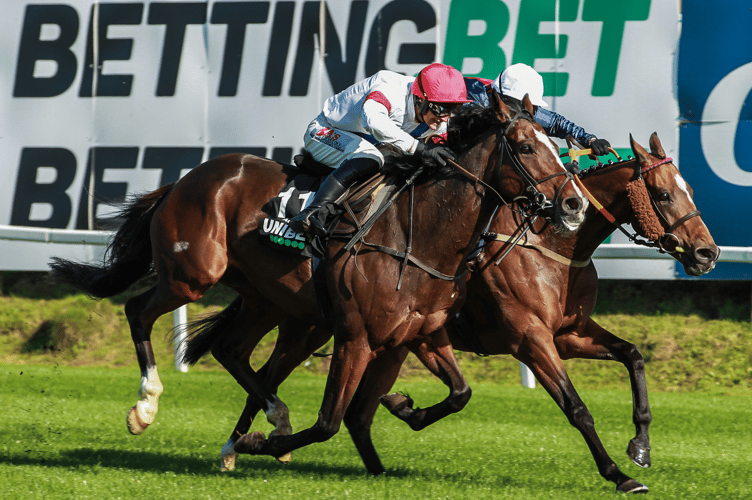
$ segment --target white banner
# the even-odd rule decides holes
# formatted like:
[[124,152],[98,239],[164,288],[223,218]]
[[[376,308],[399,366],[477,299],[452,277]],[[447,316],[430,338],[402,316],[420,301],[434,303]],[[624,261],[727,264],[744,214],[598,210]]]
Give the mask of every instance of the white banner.
[[73,229],[97,228],[96,220],[108,214],[107,203],[172,182],[203,160],[227,152],[241,150],[287,162],[301,148],[304,129],[330,95],[383,68],[413,75],[434,60],[455,66],[468,76],[494,77],[511,63],[528,63],[543,75],[550,107],[624,152],[631,132],[643,145],[656,130],[668,154],[677,158],[677,103],[673,92],[674,58],[680,27],[676,2],[641,0],[618,2],[607,0],[408,0],[311,1],[105,2],[71,0],[64,2],[5,2],[0,33],[4,56],[0,61],[0,155],[3,182],[0,186],[0,224]]

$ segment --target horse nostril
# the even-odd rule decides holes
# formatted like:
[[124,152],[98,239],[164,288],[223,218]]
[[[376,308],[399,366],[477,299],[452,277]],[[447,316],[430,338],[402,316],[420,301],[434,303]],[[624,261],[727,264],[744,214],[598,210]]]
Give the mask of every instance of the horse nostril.
[[716,248],[710,247],[701,247],[695,250],[695,257],[697,261],[702,263],[711,262],[715,261],[718,257],[719,253]]
[[580,212],[582,208],[582,204],[581,200],[577,197],[569,197],[564,200],[563,205],[565,211],[571,214],[575,214]]

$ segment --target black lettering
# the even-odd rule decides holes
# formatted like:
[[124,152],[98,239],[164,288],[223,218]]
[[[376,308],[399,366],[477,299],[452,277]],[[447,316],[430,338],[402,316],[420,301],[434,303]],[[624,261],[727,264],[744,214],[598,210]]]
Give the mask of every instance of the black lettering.
[[157,169],[162,170],[159,186],[163,186],[173,183],[179,180],[181,171],[186,168],[192,168],[200,163],[203,155],[203,148],[169,147],[149,147],[145,150],[142,169]]
[[[338,35],[325,2],[325,56],[324,61],[331,84],[335,93],[342,91],[354,83],[356,73],[368,6],[368,2],[364,0],[354,0],[351,4],[346,41],[345,55],[343,56]],[[319,15],[321,1],[308,1],[304,3],[296,60],[290,90],[290,96],[307,96],[314,56],[315,42],[314,37],[318,35],[320,30]]]
[[[131,56],[133,43],[133,39],[119,39],[107,38],[108,28],[114,25],[139,25],[143,17],[143,4],[99,3],[92,5],[87,40],[84,69],[79,93],[79,97],[106,96],[126,97],[131,94],[133,75],[102,74],[103,61],[112,60],[129,60]],[[95,92],[93,75],[96,68],[97,76],[97,87]],[[94,60],[94,43],[97,43],[97,61]],[[94,33],[94,26],[97,26],[97,34]]]
[[[71,151],[61,148],[31,148],[27,147],[22,150],[12,208],[10,223],[12,225],[55,228],[62,229],[66,228],[70,219],[72,208],[71,198],[65,192],[72,185],[76,172],[76,158]],[[51,205],[52,213],[46,220],[31,220],[31,213],[32,207],[35,203]],[[38,170],[45,167],[55,169],[56,175],[53,181],[48,183],[37,183]]]
[[[89,156],[85,174],[83,180],[83,187],[78,207],[78,215],[76,221],[76,229],[92,229],[109,228],[103,223],[107,220],[96,216],[99,205],[110,205],[124,202],[127,192],[128,184],[124,182],[104,182],[104,173],[106,169],[136,169],[139,147],[94,147],[89,150]],[[89,228],[89,210],[90,202],[92,211],[92,224]]]
[[295,2],[287,1],[280,1],[276,5],[266,66],[266,70],[262,92],[262,96],[280,96],[281,92],[285,69],[285,66],[290,46],[290,41]]
[[179,67],[185,35],[186,27],[190,25],[201,25],[206,23],[207,11],[207,2],[179,2],[173,3],[155,2],[150,4],[148,16],[148,24],[166,26],[162,56],[158,79],[156,96],[173,96],[175,92]]
[[236,96],[243,54],[246,29],[246,24],[263,24],[267,22],[270,2],[243,2],[231,3],[221,2],[215,4],[212,12],[211,23],[216,24],[227,24],[227,30],[222,67],[218,92],[217,96]]
[[[436,26],[436,16],[432,6],[423,0],[394,0],[384,6],[374,19],[370,34],[365,63],[365,74],[371,75],[387,67],[385,61],[389,34],[394,24],[404,20],[413,21],[419,34]],[[426,65],[431,63],[435,59],[436,49],[436,44],[414,44],[406,43],[401,45],[398,55],[398,62]]]
[[[73,7],[66,5],[28,5],[26,8],[21,36],[13,95],[15,97],[52,97],[64,93],[73,83],[77,70],[77,61],[75,55],[70,49],[77,37],[79,26],[78,14]],[[36,61],[52,61],[56,63],[57,69],[54,75],[46,77],[34,77]],[[41,40],[41,27],[46,24],[57,25],[61,32],[56,40]]]

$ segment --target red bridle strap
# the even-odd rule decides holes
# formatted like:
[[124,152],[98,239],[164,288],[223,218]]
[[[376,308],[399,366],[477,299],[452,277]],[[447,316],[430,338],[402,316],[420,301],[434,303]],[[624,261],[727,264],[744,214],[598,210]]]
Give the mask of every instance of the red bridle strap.
[[670,163],[674,160],[670,157],[666,157],[666,158],[654,164],[652,164],[648,166],[641,170],[641,174],[643,174],[647,172],[664,164]]

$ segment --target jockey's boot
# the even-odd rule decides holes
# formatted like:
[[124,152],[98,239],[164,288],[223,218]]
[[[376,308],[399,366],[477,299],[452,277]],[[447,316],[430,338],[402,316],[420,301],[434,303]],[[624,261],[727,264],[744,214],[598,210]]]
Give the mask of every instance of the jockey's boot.
[[312,224],[313,224],[311,216],[323,206],[336,200],[350,187],[358,181],[369,177],[377,173],[381,164],[372,158],[354,158],[345,161],[324,180],[309,205],[302,210],[298,215],[290,219],[289,228],[298,233],[306,233],[311,239]]

